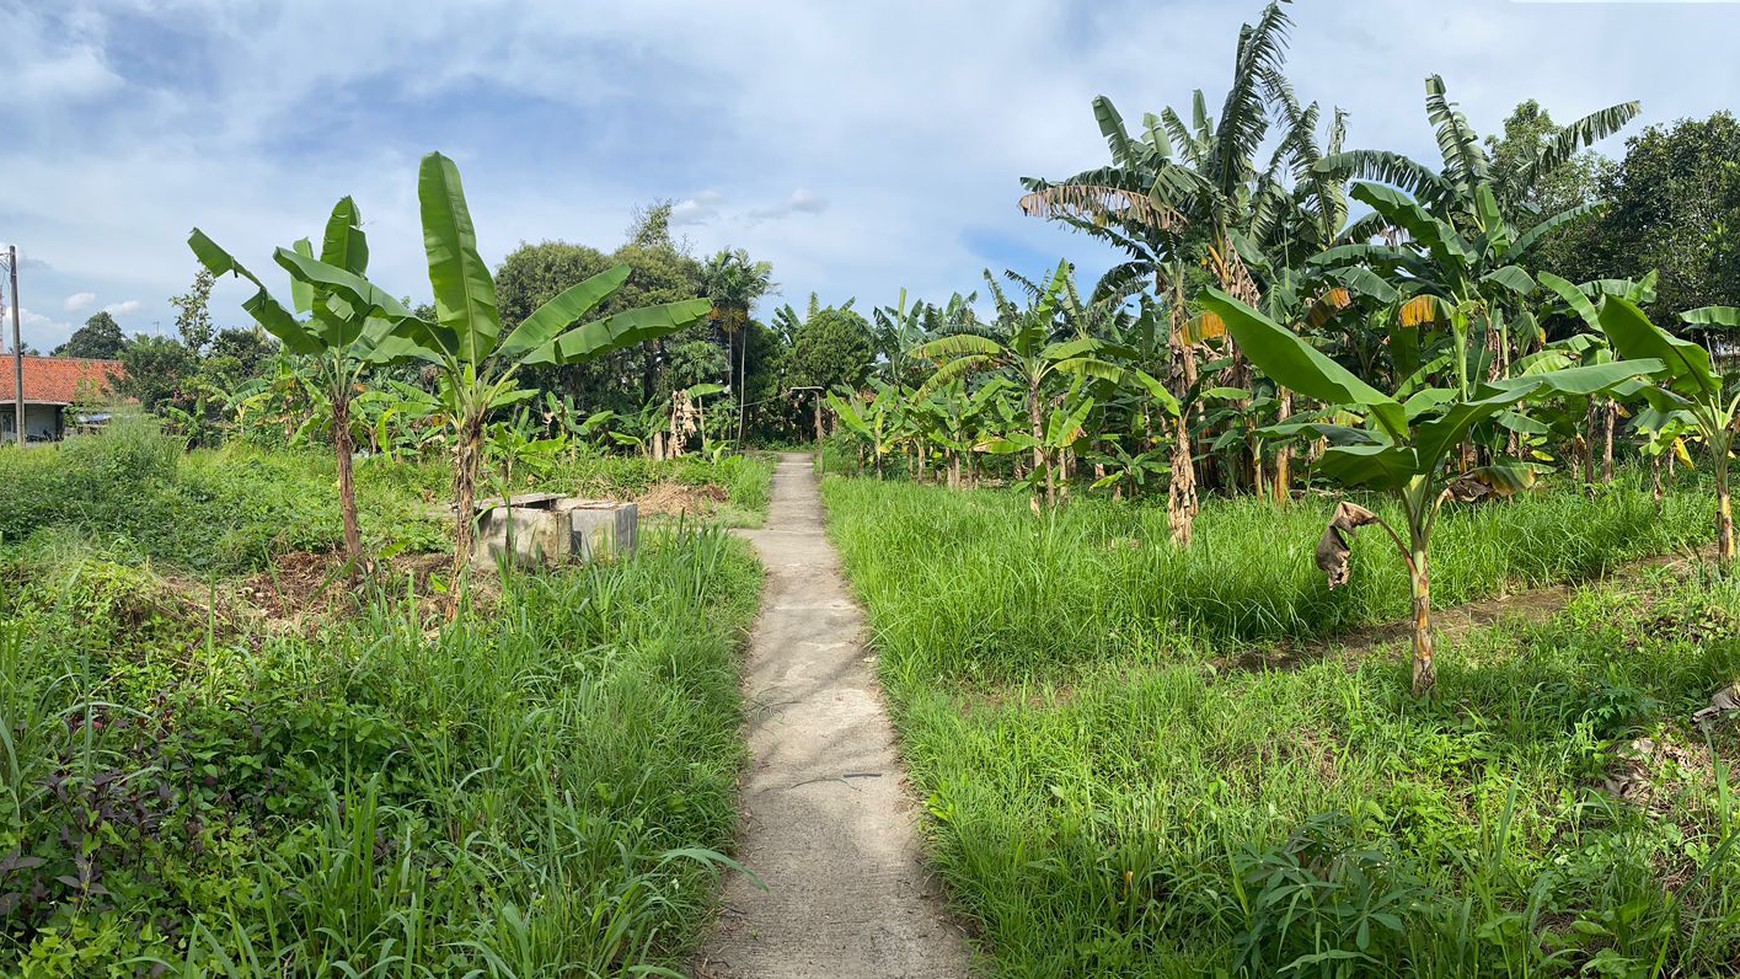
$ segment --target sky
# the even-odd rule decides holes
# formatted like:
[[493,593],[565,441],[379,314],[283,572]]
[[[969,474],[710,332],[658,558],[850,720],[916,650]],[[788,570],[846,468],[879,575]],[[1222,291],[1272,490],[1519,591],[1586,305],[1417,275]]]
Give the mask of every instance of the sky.
[[[0,103],[0,241],[19,245],[24,342],[48,351],[97,310],[109,310],[129,332],[175,334],[170,296],[186,291],[196,267],[184,240],[196,225],[287,294],[270,249],[319,232],[334,200],[349,193],[360,205],[372,247],[371,279],[396,295],[429,296],[414,194],[418,158],[439,149],[459,163],[484,257],[493,264],[523,241],[568,240],[610,250],[622,241],[636,206],[671,199],[676,232],[698,256],[734,246],[773,263],[781,301],[893,305],[901,292],[933,300],[982,288],[981,268],[1040,275],[1068,256],[1087,284],[1116,260],[1101,244],[1019,212],[1020,176],[1060,177],[1107,162],[1089,100],[1104,93],[1132,120],[1170,104],[1186,111],[1196,87],[1217,107],[1228,86],[1237,27],[1261,13],[1259,0],[878,0],[872,3],[696,0],[420,0],[415,4],[355,0],[0,0],[0,43],[8,95]],[[1423,77],[1438,72],[1479,132],[1495,132],[1517,101],[1536,97],[1562,123],[1614,102],[1641,99],[1644,114],[1625,133],[1740,103],[1740,2],[1441,0],[1297,0],[1287,70],[1300,97],[1350,112],[1349,147],[1383,147],[1437,160],[1423,105]],[[219,325],[245,325],[243,286],[228,279],[213,296]],[[1622,155],[1622,136],[1599,147]]]

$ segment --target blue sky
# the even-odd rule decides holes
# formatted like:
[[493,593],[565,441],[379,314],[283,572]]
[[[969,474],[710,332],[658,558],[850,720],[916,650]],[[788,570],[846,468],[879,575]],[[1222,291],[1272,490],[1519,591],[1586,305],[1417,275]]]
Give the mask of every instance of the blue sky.
[[[773,262],[784,301],[857,299],[859,308],[893,303],[902,287],[931,300],[978,288],[983,266],[1035,275],[1062,255],[1076,260],[1086,281],[1114,260],[1096,244],[1018,213],[1020,175],[1059,176],[1104,162],[1088,100],[1107,93],[1128,116],[1187,102],[1198,86],[1217,104],[1226,87],[1235,32],[1262,4],[1211,0],[763,2],[369,2],[206,0],[0,0],[0,30],[11,91],[0,107],[0,239],[21,245],[26,343],[47,350],[96,310],[109,308],[130,332],[174,331],[168,296],[185,290],[195,268],[184,237],[197,224],[261,273],[271,271],[270,248],[317,231],[335,198],[354,194],[369,226],[375,281],[397,294],[427,295],[415,209],[416,159],[437,148],[459,161],[486,257],[494,262],[521,241],[561,239],[614,248],[638,204],[674,199],[679,232],[699,255],[731,245]],[[1740,103],[1740,3],[1299,0],[1288,72],[1302,97],[1350,110],[1351,145],[1388,147],[1436,159],[1422,108],[1422,77],[1438,71],[1479,130],[1494,131],[1517,100],[1537,97],[1563,122],[1622,99],[1641,99],[1645,117],[1627,131]],[[242,324],[241,287],[221,286],[213,310],[221,324]]]

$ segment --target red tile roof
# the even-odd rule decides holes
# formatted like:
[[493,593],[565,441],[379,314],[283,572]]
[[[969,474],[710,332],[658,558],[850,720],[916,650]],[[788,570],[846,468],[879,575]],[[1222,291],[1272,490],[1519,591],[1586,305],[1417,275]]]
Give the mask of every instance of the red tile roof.
[[[70,404],[83,400],[106,397],[112,393],[112,380],[125,375],[121,361],[52,357],[25,356],[23,360],[24,376],[24,396],[26,403],[53,404]],[[15,400],[14,358],[9,354],[0,355],[0,404],[12,404]]]

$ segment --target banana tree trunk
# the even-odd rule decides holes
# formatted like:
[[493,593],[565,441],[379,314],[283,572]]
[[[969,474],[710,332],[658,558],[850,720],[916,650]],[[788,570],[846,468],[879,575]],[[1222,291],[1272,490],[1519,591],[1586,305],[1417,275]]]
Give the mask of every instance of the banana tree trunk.
[[961,464],[960,453],[950,447],[947,451],[948,461],[948,486],[951,491],[958,491],[962,488],[961,481]]
[[480,412],[474,417],[466,418],[460,430],[454,476],[454,494],[457,512],[453,577],[448,594],[448,614],[450,618],[457,614],[460,593],[464,587],[472,561],[477,535],[476,490],[481,475],[484,416]]
[[1604,408],[1604,419],[1605,423],[1603,461],[1603,483],[1612,483],[1614,476],[1614,441],[1617,410],[1616,402],[1607,398]]
[[[1274,466],[1273,481],[1273,498],[1277,504],[1286,504],[1290,497],[1290,473],[1291,447],[1284,443],[1278,451]],[[1277,423],[1285,423],[1292,415],[1292,391],[1286,388],[1282,388],[1278,406]]]
[[355,492],[353,462],[354,448],[351,434],[350,393],[348,383],[341,381],[334,393],[333,405],[335,450],[337,455],[338,478],[346,562],[348,567],[348,576],[353,583],[362,569],[364,559]]
[[1415,696],[1424,696],[1430,693],[1435,684],[1436,674],[1430,616],[1431,608],[1428,548],[1417,540],[1411,554],[1412,562],[1410,574],[1413,620],[1413,644],[1412,689]]
[[1659,514],[1664,498],[1664,493],[1662,479],[1662,459],[1661,454],[1655,454],[1651,460],[1652,494]]
[[1712,443],[1711,448],[1715,456],[1715,471],[1717,502],[1716,522],[1717,526],[1717,550],[1718,564],[1726,570],[1732,566],[1735,554],[1734,530],[1729,491],[1729,441],[1725,438],[1718,444]]
[[[1044,500],[1047,505],[1051,504],[1054,491],[1052,474],[1048,465],[1043,444],[1044,431],[1038,382],[1030,384],[1028,395],[1028,410],[1032,436],[1036,443],[1033,449],[1033,473],[1037,476],[1043,468],[1045,481]],[[1030,502],[1031,509],[1037,514],[1040,510],[1040,502],[1039,491],[1036,484]]]
[[1194,459],[1192,455],[1189,433],[1188,412],[1181,412],[1174,425],[1175,431],[1174,449],[1171,461],[1168,497],[1168,519],[1173,545],[1187,549],[1191,544],[1194,517],[1198,511],[1198,506]]

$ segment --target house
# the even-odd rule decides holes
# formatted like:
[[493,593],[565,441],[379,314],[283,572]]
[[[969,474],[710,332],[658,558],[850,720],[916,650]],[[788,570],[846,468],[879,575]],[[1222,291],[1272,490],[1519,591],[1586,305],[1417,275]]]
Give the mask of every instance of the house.
[[[114,400],[113,381],[125,374],[121,361],[50,357],[28,356],[23,358],[24,430],[27,441],[46,441],[62,439],[69,426],[66,409],[73,404],[105,403]],[[7,443],[13,442],[17,413],[14,357],[4,354],[0,359],[0,432]]]

